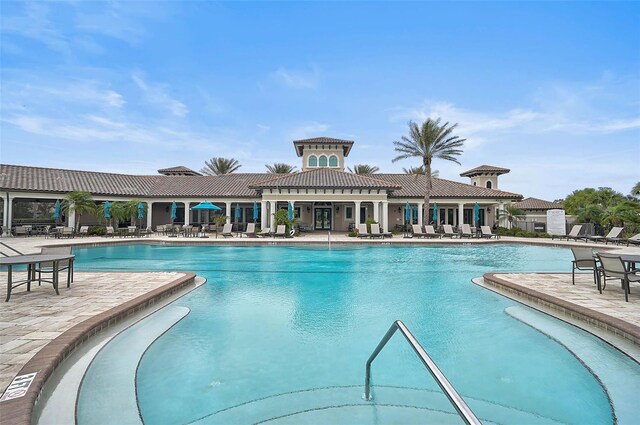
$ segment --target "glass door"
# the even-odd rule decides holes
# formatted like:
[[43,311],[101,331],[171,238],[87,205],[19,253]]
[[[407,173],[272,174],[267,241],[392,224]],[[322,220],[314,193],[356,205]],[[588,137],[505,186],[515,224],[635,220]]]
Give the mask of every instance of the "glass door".
[[315,230],[331,230],[332,208],[315,208],[315,215],[314,226]]

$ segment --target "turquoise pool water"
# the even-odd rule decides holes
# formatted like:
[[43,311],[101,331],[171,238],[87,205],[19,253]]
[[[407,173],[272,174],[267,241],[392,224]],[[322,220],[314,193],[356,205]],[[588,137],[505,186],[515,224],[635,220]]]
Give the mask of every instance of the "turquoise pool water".
[[[228,423],[253,423],[272,418],[274,423],[354,423],[359,421],[381,423],[423,423],[429,408],[439,406],[432,414],[452,411],[435,384],[401,336],[397,334],[373,365],[374,402],[380,410],[363,414],[364,363],[394,320],[402,319],[482,420],[500,423],[522,422],[521,413],[528,413],[527,422],[597,424],[613,423],[612,409],[604,389],[596,377],[562,345],[505,313],[505,308],[518,304],[469,282],[486,271],[566,271],[572,255],[568,249],[515,245],[431,247],[290,247],[181,247],[142,245],[75,249],[77,269],[164,270],[188,270],[207,278],[209,282],[173,303],[190,308],[191,312],[150,346],[139,364],[136,380],[139,409],[146,424]],[[625,356],[599,341],[612,368],[638,367]],[[90,387],[82,388],[78,410],[79,423],[92,412],[83,409],[83,397],[95,397]],[[457,420],[452,414],[426,422]],[[638,390],[638,381],[632,381],[628,388]],[[247,411],[258,418],[248,420]]]

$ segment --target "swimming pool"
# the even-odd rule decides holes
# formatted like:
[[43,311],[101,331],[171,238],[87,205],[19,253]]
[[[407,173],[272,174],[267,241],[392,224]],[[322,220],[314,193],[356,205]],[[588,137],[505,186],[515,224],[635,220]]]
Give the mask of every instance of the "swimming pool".
[[[137,368],[135,385],[140,412],[145,424],[230,423],[390,423],[459,422],[457,416],[406,342],[396,335],[373,365],[374,402],[362,401],[364,363],[394,320],[403,320],[482,421],[501,423],[614,423],[614,413],[605,387],[587,367],[561,344],[504,312],[517,303],[470,283],[470,279],[489,271],[565,271],[572,255],[568,249],[517,245],[402,247],[289,247],[285,246],[243,247],[131,245],[75,249],[77,269],[134,270],[189,270],[207,278],[209,282],[173,303],[190,309],[190,313],[148,347]],[[603,352],[611,367],[628,377],[629,398],[640,389],[638,365],[623,354],[586,333],[554,320]],[[94,400],[100,387],[100,372],[91,367],[79,392],[78,423],[97,423]]]

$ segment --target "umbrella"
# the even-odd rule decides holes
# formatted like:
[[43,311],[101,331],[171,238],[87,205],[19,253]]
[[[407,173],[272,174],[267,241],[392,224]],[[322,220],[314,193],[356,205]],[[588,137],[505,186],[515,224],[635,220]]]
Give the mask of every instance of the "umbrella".
[[137,207],[138,209],[138,219],[143,219],[144,217],[144,207],[142,203],[143,202],[139,202]]
[[293,220],[294,216],[293,209],[293,207],[290,201],[288,204],[288,218],[289,220]]
[[432,218],[433,222],[437,224],[440,224],[436,222],[439,220],[438,219],[438,208],[437,203],[434,203],[433,209],[433,213]]
[[253,217],[254,223],[256,223],[258,219],[258,207],[257,202],[254,202],[253,205]]
[[236,203],[235,212],[235,217],[236,219],[240,219],[241,217],[241,211],[239,203]]
[[405,208],[405,222],[408,223],[411,219],[411,207],[409,203],[407,201]]
[[56,200],[54,208],[54,213],[53,217],[57,223],[60,219],[61,213],[60,215],[61,209],[61,205],[60,200]]
[[175,201],[173,201],[171,207],[171,219],[173,223],[177,217],[177,206]]
[[413,220],[416,221],[418,220],[418,215],[419,213],[418,208],[418,207],[417,204],[413,210]]
[[218,211],[222,209],[221,208],[207,201],[204,201],[191,208],[191,210],[214,210]]
[[480,218],[480,207],[478,203],[476,201],[474,208],[474,222],[476,226],[478,225]]
[[109,201],[106,201],[103,206],[104,210],[104,218],[108,221],[111,217],[110,211],[111,205]]

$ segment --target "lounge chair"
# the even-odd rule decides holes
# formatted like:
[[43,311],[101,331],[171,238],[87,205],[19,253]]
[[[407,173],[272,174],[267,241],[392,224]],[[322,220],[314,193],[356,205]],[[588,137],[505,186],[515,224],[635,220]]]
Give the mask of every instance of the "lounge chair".
[[606,242],[611,239],[618,238],[619,238],[620,234],[622,233],[623,229],[622,227],[613,227],[610,231],[606,236],[585,236],[585,241],[594,241],[592,242],[596,243],[599,241],[604,241]]
[[416,224],[413,224],[412,227],[412,237],[425,237],[426,235],[422,230],[420,226]]
[[497,239],[499,239],[499,235],[495,234],[493,234],[491,228],[488,226],[481,226],[481,237],[490,239],[490,238],[494,237]]
[[358,224],[358,237],[360,238],[371,237],[371,235],[367,232],[367,228],[366,224]]
[[425,236],[429,238],[441,238],[442,236],[441,234],[436,232],[433,225],[426,225],[425,228]]
[[474,237],[474,234],[472,232],[469,224],[462,224],[461,227],[460,238],[464,237],[468,237],[470,238]]
[[14,236],[18,237],[19,236],[26,236],[28,235],[28,231],[26,227],[24,226],[16,226],[14,229]]
[[271,230],[268,226],[267,228],[261,229],[261,231],[255,235],[258,237],[266,237],[271,235]]
[[79,236],[83,237],[88,235],[89,226],[81,226],[79,230]]
[[61,234],[62,237],[65,237],[70,238],[74,236],[74,229],[71,227],[63,227]]
[[[52,280],[53,278],[53,262],[40,262],[34,270],[38,275],[38,282],[39,286],[43,282],[53,283],[53,280],[50,281],[42,278],[42,274],[52,274]],[[67,270],[67,288],[69,288],[72,281],[73,283],[73,263],[69,260],[65,260],[58,263],[58,271],[62,271]],[[41,254],[59,254],[57,255],[66,254],[71,254],[72,249],[69,245],[65,247],[46,247],[41,249]]]
[[276,231],[273,235],[274,239],[276,237],[286,237],[286,225],[277,225]]
[[242,233],[244,235],[248,237],[254,237],[256,236],[255,223],[248,223],[247,226],[246,231]]
[[114,229],[112,226],[107,226],[105,236],[108,237],[114,237],[115,234]]
[[164,234],[165,232],[165,225],[157,225],[156,228],[156,232],[159,234]]
[[456,236],[459,236],[459,234],[455,233],[451,225],[445,225],[447,224],[443,225],[444,232],[442,236],[443,237],[448,237],[452,238]]
[[635,274],[640,271],[639,269],[627,270],[621,258],[615,255],[597,254],[598,257],[601,264],[602,276],[604,286],[606,286],[606,281],[607,277],[622,280],[622,288],[625,294],[625,301],[628,301],[628,295],[630,292],[630,282],[640,282],[640,275]]
[[640,233],[637,234],[627,239],[627,246],[631,245],[629,244],[640,245]]
[[[595,282],[598,282],[599,279],[597,275],[597,267],[596,262],[594,258],[592,248],[572,247],[571,248],[574,258],[572,262],[572,284],[575,285],[575,270],[591,270],[593,273]],[[598,285],[598,286],[600,290],[600,285]]]
[[226,238],[227,237],[233,237],[232,230],[232,224],[228,223],[226,223],[225,225],[224,223],[223,229],[221,235]]
[[372,224],[371,225],[371,237],[379,237],[384,239],[386,237],[392,237],[392,234],[389,232],[382,232],[380,229],[380,225],[375,223],[374,223]]
[[[627,239],[620,237],[620,235],[622,232],[622,230],[621,230],[618,236],[610,237],[606,237],[605,240],[605,244],[608,244],[609,242],[614,243],[617,245],[626,241]],[[622,228],[621,228],[620,229],[624,229]]]
[[552,235],[552,241],[556,238],[561,239],[559,240],[566,239],[567,241],[570,239],[576,240],[584,238],[582,237],[584,236],[579,236],[579,234],[582,228],[582,225],[573,225],[572,229],[568,235]]

